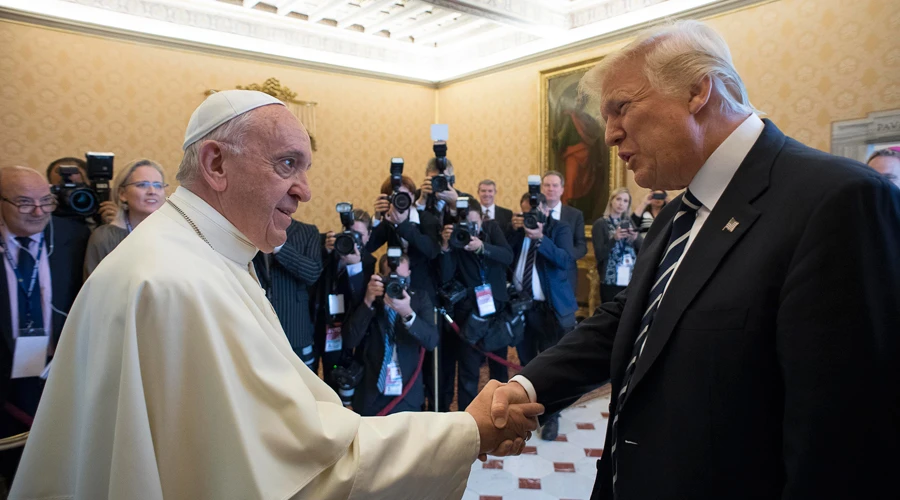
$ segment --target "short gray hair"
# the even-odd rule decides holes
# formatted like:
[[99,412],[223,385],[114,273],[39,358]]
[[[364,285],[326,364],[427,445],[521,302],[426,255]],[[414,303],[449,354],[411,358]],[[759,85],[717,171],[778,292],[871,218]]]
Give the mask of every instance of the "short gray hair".
[[216,128],[187,147],[175,178],[182,184],[187,186],[196,181],[199,174],[200,159],[199,154],[202,143],[209,140],[218,142],[226,148],[233,154],[241,154],[245,145],[244,140],[246,135],[252,124],[254,109],[236,117]]
[[690,20],[665,23],[639,33],[635,39],[621,50],[606,57],[582,78],[579,89],[587,98],[600,99],[604,92],[602,84],[606,74],[614,66],[638,56],[643,56],[643,71],[652,87],[666,95],[672,95],[685,90],[707,77],[711,78],[713,92],[720,98],[720,112],[732,114],[759,113],[750,102],[746,88],[733,63],[728,45],[718,33],[703,22]]

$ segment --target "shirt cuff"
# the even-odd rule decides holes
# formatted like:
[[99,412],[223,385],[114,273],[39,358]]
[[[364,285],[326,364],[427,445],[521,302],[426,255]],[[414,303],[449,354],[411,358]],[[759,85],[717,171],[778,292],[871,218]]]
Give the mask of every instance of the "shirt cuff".
[[536,397],[536,393],[533,385],[528,379],[521,375],[516,375],[509,380],[510,383],[515,382],[520,384],[525,390],[529,398],[530,402],[535,403],[537,402]]
[[379,218],[373,218],[372,223],[373,228],[378,226],[381,222],[381,219]]
[[278,254],[280,250],[281,250],[284,245],[284,244],[274,247],[273,254]]
[[411,316],[411,318],[408,322],[404,321],[404,326],[408,329],[410,328],[415,321],[417,317],[415,312],[413,312]]
[[363,268],[363,266],[361,262],[359,262],[359,263],[347,265],[346,267],[348,274],[348,276],[354,276],[362,272]]

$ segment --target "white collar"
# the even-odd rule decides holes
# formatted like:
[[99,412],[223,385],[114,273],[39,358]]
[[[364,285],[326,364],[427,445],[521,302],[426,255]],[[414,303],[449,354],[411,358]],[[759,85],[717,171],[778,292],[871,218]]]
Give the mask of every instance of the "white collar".
[[[213,249],[227,258],[243,266],[248,266],[258,250],[239,230],[220,213],[214,209],[206,202],[183,186],[179,186],[169,198],[190,218],[200,231],[209,241]],[[180,214],[166,205],[167,214],[175,220],[185,220]]]
[[751,114],[723,141],[707,160],[692,180],[689,186],[690,191],[708,210],[712,211],[742,162],[758,139],[764,128],[764,122],[754,114]]
[[[21,247],[17,239],[16,241],[17,236],[11,232],[4,222],[0,221],[0,232],[3,236],[3,240],[8,247]],[[39,242],[43,234],[43,231],[40,232],[27,237],[34,242]]]
[[483,211],[488,213],[492,213],[493,212],[496,205],[494,204],[493,204],[489,206],[483,207]]

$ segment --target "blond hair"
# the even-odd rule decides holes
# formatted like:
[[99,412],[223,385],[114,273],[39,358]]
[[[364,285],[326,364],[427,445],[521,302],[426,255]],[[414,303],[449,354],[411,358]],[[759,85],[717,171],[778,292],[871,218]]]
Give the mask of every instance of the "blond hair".
[[612,204],[616,197],[622,194],[627,194],[629,199],[628,206],[625,211],[623,217],[627,217],[631,208],[632,196],[628,188],[624,187],[620,187],[613,192],[610,197],[603,215],[608,218],[612,213]]

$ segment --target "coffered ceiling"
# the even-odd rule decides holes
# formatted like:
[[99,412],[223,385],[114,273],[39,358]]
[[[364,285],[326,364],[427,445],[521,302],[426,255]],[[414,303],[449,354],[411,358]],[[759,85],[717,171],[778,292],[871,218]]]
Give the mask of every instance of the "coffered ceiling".
[[279,58],[307,64],[433,84],[453,80],[520,61],[621,36],[665,17],[693,17],[740,7],[760,0],[253,0],[0,0],[0,15],[31,18],[90,28]]

